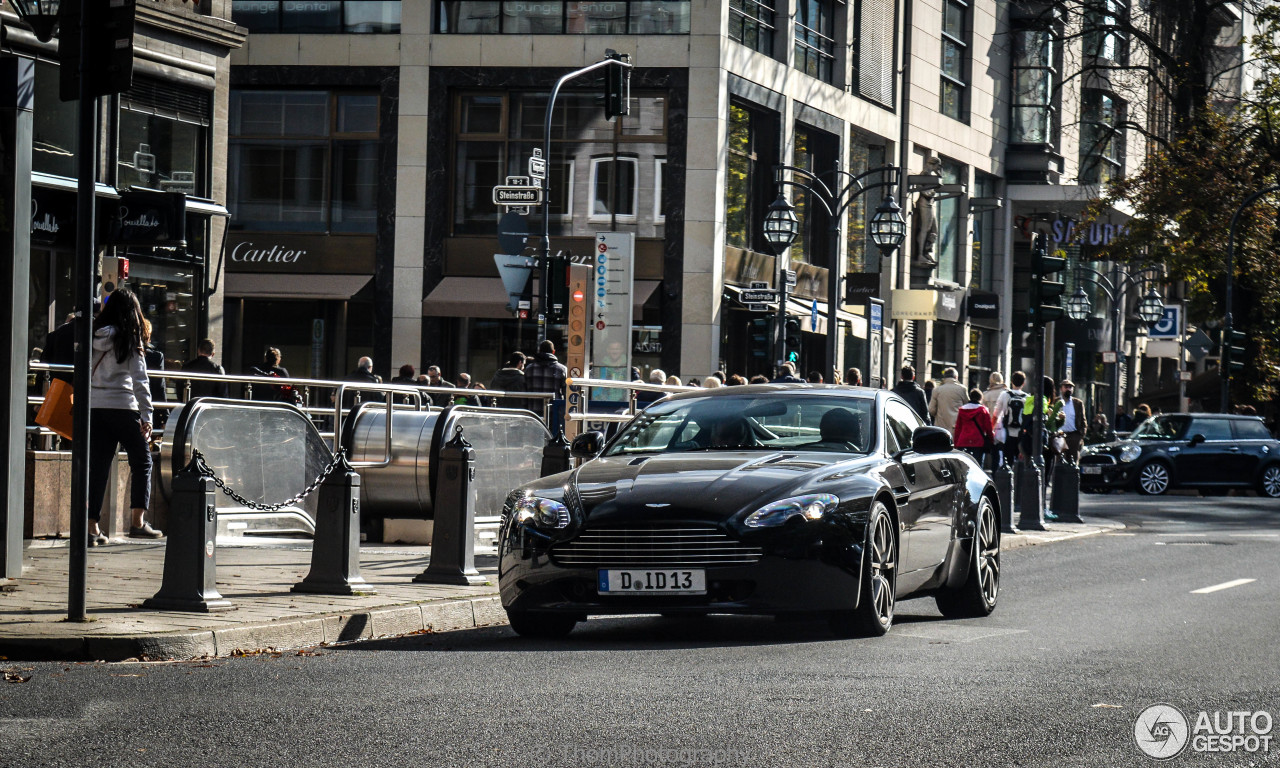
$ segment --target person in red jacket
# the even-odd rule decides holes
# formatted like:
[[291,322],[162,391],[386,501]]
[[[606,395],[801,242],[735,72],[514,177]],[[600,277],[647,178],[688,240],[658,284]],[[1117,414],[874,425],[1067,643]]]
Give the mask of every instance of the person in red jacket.
[[981,467],[987,449],[995,444],[990,411],[981,403],[982,392],[975,388],[969,391],[969,402],[959,408],[954,433],[954,445],[973,456]]

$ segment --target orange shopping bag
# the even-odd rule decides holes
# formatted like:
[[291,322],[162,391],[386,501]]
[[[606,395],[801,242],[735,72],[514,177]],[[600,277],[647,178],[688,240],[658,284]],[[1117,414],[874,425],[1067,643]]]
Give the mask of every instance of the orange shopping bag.
[[54,379],[45,395],[44,401],[35,418],[35,422],[67,439],[72,439],[73,414],[72,416],[73,388],[71,384],[60,379]]

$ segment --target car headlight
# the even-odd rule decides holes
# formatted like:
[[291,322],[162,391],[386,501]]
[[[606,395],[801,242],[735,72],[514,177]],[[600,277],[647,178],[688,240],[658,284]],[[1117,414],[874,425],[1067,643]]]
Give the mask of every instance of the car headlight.
[[835,510],[839,502],[838,497],[830,494],[813,494],[786,499],[769,504],[754,512],[745,519],[745,526],[756,528],[773,527],[781,526],[794,517],[801,517],[807,520],[819,520],[827,513]]
[[554,500],[531,496],[526,496],[517,500],[513,506],[513,513],[516,521],[520,523],[530,523],[536,527],[546,529],[564,529],[569,525],[570,517],[568,508],[563,504]]
[[1131,462],[1138,458],[1141,454],[1142,450],[1140,446],[1134,443],[1127,443],[1122,446],[1119,453],[1119,460],[1122,462]]

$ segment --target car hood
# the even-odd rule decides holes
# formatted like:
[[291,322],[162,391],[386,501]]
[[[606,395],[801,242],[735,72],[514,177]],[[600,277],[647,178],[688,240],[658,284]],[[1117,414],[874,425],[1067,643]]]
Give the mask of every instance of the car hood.
[[772,501],[804,493],[836,474],[856,473],[859,468],[876,462],[872,457],[803,452],[740,452],[734,451],[607,457],[588,462],[576,472],[575,490],[588,519],[598,523],[634,518],[637,513],[649,520],[696,520],[721,521],[748,508],[752,511]]

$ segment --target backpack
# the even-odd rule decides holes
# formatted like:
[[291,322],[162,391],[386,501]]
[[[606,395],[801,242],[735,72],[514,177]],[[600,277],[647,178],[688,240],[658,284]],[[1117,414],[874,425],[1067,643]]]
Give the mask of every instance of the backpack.
[[1009,390],[1009,403],[1004,415],[1003,423],[1008,437],[1016,437],[1021,433],[1026,396],[1026,392]]

